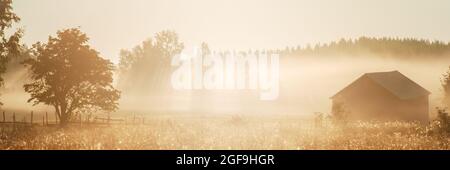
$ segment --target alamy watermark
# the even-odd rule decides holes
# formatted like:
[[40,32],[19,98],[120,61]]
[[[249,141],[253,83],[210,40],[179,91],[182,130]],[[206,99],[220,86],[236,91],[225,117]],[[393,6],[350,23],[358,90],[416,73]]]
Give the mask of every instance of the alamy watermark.
[[171,82],[173,88],[179,90],[242,90],[259,90],[259,96],[260,100],[277,100],[279,93],[279,54],[261,53],[218,53],[214,52],[210,53],[203,53],[200,48],[194,48],[193,53],[190,55],[184,52],[172,58],[171,65],[178,68],[172,73]]

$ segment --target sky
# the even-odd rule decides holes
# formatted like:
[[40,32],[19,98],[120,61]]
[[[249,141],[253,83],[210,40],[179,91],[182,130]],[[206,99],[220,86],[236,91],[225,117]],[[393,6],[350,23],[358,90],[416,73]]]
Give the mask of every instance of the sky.
[[206,42],[214,49],[218,50],[231,49],[246,49],[283,48],[287,46],[294,46],[328,42],[342,38],[356,38],[361,36],[382,37],[382,36],[423,38],[450,42],[450,1],[446,0],[300,0],[13,0],[13,9],[22,19],[17,26],[25,29],[24,43],[30,45],[38,41],[46,42],[49,35],[54,36],[58,30],[67,28],[78,27],[90,37],[90,45],[98,51],[105,57],[117,63],[120,49],[131,49],[161,30],[173,30],[177,32],[187,48]]

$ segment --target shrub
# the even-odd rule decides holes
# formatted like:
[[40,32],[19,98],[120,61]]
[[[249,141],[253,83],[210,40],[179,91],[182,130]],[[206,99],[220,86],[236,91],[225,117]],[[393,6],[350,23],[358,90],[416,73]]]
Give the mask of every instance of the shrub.
[[449,134],[450,132],[450,118],[447,111],[446,112],[446,108],[436,108],[438,113],[436,121],[438,122],[438,126],[437,126],[439,134]]

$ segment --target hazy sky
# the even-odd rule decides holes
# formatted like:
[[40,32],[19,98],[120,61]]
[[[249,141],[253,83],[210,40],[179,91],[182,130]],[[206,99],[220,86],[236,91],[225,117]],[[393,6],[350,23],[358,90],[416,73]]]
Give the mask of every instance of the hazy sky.
[[117,62],[118,54],[120,49],[133,47],[157,32],[166,29],[172,29],[179,33],[181,39],[187,46],[196,45],[205,40],[213,49],[282,48],[286,46],[305,45],[309,43],[326,42],[344,37],[351,38],[362,36],[386,36],[426,38],[435,40],[450,41],[450,0],[444,0],[304,0],[14,0],[14,10],[22,19],[20,24],[25,30],[24,43],[29,44],[39,41],[45,41],[49,35],[53,35],[60,29],[80,26],[91,38],[90,44],[104,56]]

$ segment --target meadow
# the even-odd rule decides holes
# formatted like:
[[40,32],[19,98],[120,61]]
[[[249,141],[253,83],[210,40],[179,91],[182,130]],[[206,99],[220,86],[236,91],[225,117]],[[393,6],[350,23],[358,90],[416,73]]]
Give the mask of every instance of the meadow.
[[326,119],[320,121],[293,116],[277,117],[252,117],[230,116],[201,117],[186,117],[182,118],[166,117],[151,118],[145,121],[145,124],[130,124],[92,125],[80,125],[74,124],[62,129],[57,127],[45,127],[37,125],[31,126],[23,126],[14,128],[7,125],[0,126],[0,150],[18,149],[33,150],[70,150],[74,149],[89,150],[141,150],[207,149],[240,149],[245,150],[252,149],[307,150],[327,149],[340,150],[404,150],[419,149],[432,150],[449,149],[450,138],[436,131],[436,123],[425,125],[408,122],[349,122],[344,125],[337,125]]

